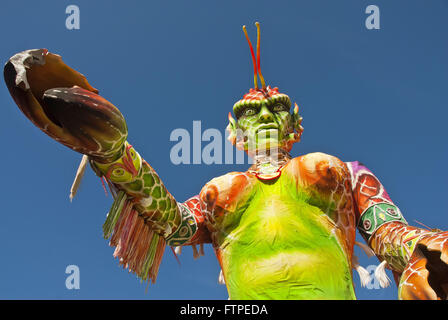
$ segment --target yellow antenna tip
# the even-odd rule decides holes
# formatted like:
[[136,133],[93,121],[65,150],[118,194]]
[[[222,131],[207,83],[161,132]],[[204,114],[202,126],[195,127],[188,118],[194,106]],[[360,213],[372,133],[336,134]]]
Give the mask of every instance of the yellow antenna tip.
[[242,28],[244,33],[246,37],[247,39],[248,37],[248,35],[247,30],[245,25],[244,24]]

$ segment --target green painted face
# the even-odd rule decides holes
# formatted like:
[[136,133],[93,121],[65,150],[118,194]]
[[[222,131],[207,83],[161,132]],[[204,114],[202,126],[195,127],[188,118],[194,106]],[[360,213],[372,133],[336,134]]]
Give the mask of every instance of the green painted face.
[[[296,104],[292,115],[289,111],[291,104],[289,97],[283,94],[279,94],[276,88],[272,89],[269,86],[264,93],[260,90],[251,89],[248,95],[234,105],[233,110],[237,118],[236,122],[229,113],[229,125],[227,129],[230,133],[229,140],[239,148],[246,151],[250,154],[258,153],[265,150],[282,149],[290,152],[292,144],[300,140],[303,129],[300,124],[302,119],[298,113],[298,108]],[[265,95],[260,98],[260,94],[265,94],[267,92],[272,92],[272,95]]]
[[244,140],[244,149],[250,152],[255,151],[267,150],[277,148],[281,148],[285,145],[290,133],[293,132],[292,122],[292,118],[289,112],[289,107],[280,102],[273,102],[267,101],[255,106],[247,105],[243,106],[240,110],[240,115],[237,122],[237,127],[242,131],[236,137]]

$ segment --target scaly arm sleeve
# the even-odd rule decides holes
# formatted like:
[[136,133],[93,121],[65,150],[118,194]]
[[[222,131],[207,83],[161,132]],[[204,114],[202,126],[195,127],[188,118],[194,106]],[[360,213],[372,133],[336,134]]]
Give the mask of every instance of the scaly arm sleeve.
[[125,142],[121,156],[113,162],[105,164],[90,159],[91,166],[98,176],[104,177],[114,193],[114,203],[109,213],[103,228],[105,238],[110,238],[110,245],[116,247],[114,256],[119,258],[121,264],[127,267],[142,279],[155,281],[166,244],[173,246],[192,245],[210,242],[207,229],[205,226],[201,203],[198,196],[191,198],[183,203],[178,203],[168,191],[153,168],[146,162],[130,144]]

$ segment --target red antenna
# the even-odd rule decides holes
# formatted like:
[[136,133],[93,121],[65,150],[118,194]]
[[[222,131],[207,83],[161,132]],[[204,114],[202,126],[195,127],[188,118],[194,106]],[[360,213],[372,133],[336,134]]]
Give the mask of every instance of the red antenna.
[[257,64],[258,72],[260,79],[260,80],[262,87],[263,90],[267,88],[266,87],[264,79],[261,73],[260,60],[260,26],[259,22],[256,22],[255,24],[257,28]]
[[245,35],[250,48],[251,53],[253,62],[254,70],[254,87],[257,91],[258,88],[257,77],[257,60],[256,62],[254,51],[249,37],[247,33],[246,27],[244,24],[242,28]]

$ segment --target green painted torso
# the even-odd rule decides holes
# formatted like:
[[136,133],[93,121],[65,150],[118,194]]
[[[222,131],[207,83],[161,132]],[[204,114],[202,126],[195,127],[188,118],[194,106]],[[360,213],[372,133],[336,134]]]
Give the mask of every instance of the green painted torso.
[[[331,217],[337,210],[330,198],[326,199],[325,193],[316,193],[315,183],[311,185],[300,179],[295,179],[290,172],[284,172],[276,181],[261,181],[254,177],[246,179],[251,182],[245,184],[233,201],[231,188],[237,183],[231,181],[224,195],[226,201],[216,204],[226,207],[223,211],[215,209],[214,224],[217,230],[214,235],[214,242],[222,268],[231,299],[355,299],[350,262],[351,250],[347,251],[341,243],[341,238],[336,236],[340,229]],[[226,183],[218,183],[218,188],[226,189]]]

